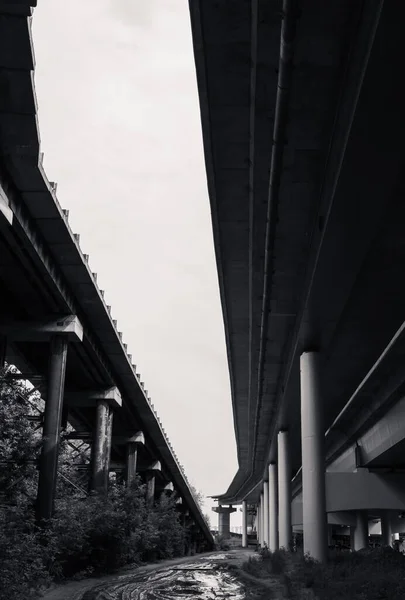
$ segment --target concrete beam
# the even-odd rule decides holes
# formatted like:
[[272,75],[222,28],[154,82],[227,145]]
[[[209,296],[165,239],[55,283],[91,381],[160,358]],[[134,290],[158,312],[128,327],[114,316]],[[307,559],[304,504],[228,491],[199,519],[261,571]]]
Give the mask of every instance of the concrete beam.
[[139,431],[133,435],[113,436],[112,441],[113,445],[125,445],[131,443],[145,445],[145,438],[143,432]]
[[8,198],[4,190],[0,184],[0,216],[5,223],[12,226],[13,220],[13,213],[10,208]]
[[109,466],[109,470],[112,471],[125,471],[126,467],[125,463],[121,462],[113,461],[111,461]]
[[11,341],[36,342],[49,341],[55,335],[64,335],[71,342],[81,342],[83,339],[83,328],[78,318],[74,315],[45,319],[37,322],[27,321],[11,321],[9,320],[0,322],[0,333],[6,336]]
[[405,486],[403,474],[380,474],[371,473],[364,469],[359,469],[356,473],[337,473],[329,472],[325,473],[326,495],[326,508],[327,512],[380,509],[385,510],[396,510],[401,511],[405,510]]
[[91,444],[93,440],[93,436],[91,432],[83,431],[73,431],[66,435],[65,434],[65,439],[72,440],[83,440]]
[[145,471],[154,471],[161,472],[162,470],[160,461],[155,461],[152,463],[144,469],[142,470]]
[[112,408],[120,408],[122,405],[122,397],[117,387],[113,387],[106,389],[94,390],[75,392],[65,392],[65,398],[69,406],[74,407],[95,407],[100,400],[106,401]]

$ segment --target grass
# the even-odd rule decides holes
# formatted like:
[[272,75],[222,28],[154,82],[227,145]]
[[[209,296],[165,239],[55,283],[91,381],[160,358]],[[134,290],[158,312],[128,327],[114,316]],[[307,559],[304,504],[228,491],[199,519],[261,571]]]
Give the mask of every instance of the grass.
[[389,548],[382,548],[351,553],[332,553],[327,565],[322,565],[298,553],[289,553],[278,551],[273,553],[262,551],[262,555],[245,562],[242,569],[248,576],[263,582],[278,579],[280,585],[283,590],[282,597],[296,600],[405,600],[405,556]]

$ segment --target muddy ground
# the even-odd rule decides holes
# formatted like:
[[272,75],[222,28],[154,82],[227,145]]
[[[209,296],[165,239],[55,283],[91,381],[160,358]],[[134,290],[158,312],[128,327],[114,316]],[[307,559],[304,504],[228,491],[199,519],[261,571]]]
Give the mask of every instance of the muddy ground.
[[43,595],[44,600],[190,600],[220,600],[228,598],[235,600],[248,600],[279,597],[277,581],[267,583],[263,589],[263,583],[243,573],[240,569],[244,561],[255,554],[252,550],[236,549],[231,551],[210,553],[153,564],[138,568],[128,568],[118,574],[99,578],[93,578],[56,587]]

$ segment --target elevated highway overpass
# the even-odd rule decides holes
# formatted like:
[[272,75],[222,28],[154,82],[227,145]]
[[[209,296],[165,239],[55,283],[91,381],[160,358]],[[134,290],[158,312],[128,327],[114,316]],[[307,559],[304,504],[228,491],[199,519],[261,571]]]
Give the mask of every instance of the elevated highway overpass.
[[16,365],[25,379],[37,379],[46,402],[44,421],[44,449],[40,464],[38,506],[39,518],[48,518],[52,514],[56,480],[57,458],[61,427],[69,423],[75,428],[69,437],[88,441],[92,446],[90,488],[106,490],[110,470],[125,471],[128,483],[139,472],[148,483],[149,501],[165,490],[174,490],[185,519],[192,529],[195,541],[200,548],[210,548],[214,541],[183,470],[148,394],[111,312],[97,283],[97,275],[91,272],[87,256],[80,250],[79,237],[69,228],[68,211],[61,209],[56,196],[56,185],[48,181],[43,169],[37,115],[37,104],[33,79],[35,65],[31,32],[31,13],[36,2],[0,2],[0,361]]
[[[305,550],[320,560],[326,559],[327,524],[340,509],[353,514],[364,542],[365,509],[381,514],[386,510],[403,510],[402,492],[389,502],[380,495],[371,496],[374,506],[359,504],[355,485],[347,487],[347,502],[330,504],[333,475],[359,476],[378,467],[397,471],[404,467],[403,450],[405,432],[403,412],[398,412],[399,431],[391,429],[395,420],[383,421],[405,395],[404,345],[405,295],[404,111],[405,91],[398,83],[403,61],[400,50],[405,4],[378,0],[271,0],[189,0],[209,195],[228,357],[239,468],[227,491],[217,497],[225,515],[231,504],[257,505],[258,538],[272,548],[290,545],[293,525],[302,525]],[[301,503],[299,518],[290,510]],[[402,490],[401,474],[392,474]]]

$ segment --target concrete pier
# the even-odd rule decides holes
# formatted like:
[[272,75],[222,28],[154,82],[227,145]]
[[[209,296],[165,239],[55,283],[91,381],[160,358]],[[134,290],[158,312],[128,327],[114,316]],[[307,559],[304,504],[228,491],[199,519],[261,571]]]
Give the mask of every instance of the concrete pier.
[[257,509],[256,520],[257,541],[258,544],[260,544],[261,534],[261,528],[260,517],[261,515],[260,498],[256,508]]
[[270,463],[269,466],[269,533],[269,549],[273,552],[278,549],[278,486],[277,463]]
[[225,538],[229,538],[230,534],[230,514],[237,510],[231,506],[224,506],[220,505],[220,506],[212,508],[214,512],[218,513],[218,531],[219,535]]
[[303,353],[300,360],[301,380],[301,419],[303,507],[304,553],[309,553],[312,558],[321,562],[325,562],[327,558],[327,526],[325,488],[324,430],[322,413],[323,409],[320,386],[319,357],[317,352],[312,351]]
[[131,485],[135,480],[136,476],[137,460],[137,444],[134,442],[128,442],[126,448],[126,460],[125,479],[127,486],[131,486]]
[[248,544],[247,535],[247,504],[246,500],[242,502],[242,546],[243,548],[247,548]]
[[390,514],[388,512],[384,512],[381,516],[381,523],[382,545],[385,546],[393,546],[392,539],[392,531]]
[[260,538],[260,543],[262,547],[264,544],[264,495],[263,490],[260,497],[260,522],[261,526],[260,529],[261,533]]
[[108,488],[109,478],[109,474],[111,458],[112,435],[113,433],[113,419],[114,415],[113,410],[111,406],[109,406],[106,433],[105,461],[106,479],[107,490]]
[[264,480],[263,487],[263,545],[269,546],[269,482]]
[[44,415],[43,438],[43,443],[40,462],[37,503],[37,517],[38,521],[51,518],[53,513],[57,474],[58,458],[65,378],[68,344],[67,337],[60,335],[55,335],[51,338],[48,377],[48,385]]
[[367,511],[362,511],[358,510],[356,513],[356,526],[354,532],[354,550],[357,551],[368,547],[368,518]]
[[290,549],[292,541],[291,501],[291,474],[290,455],[288,437],[288,431],[280,431],[278,435],[278,505],[279,517],[278,521],[279,525],[279,548]]
[[[126,454],[125,477],[125,481],[128,487],[133,483],[136,477],[137,467],[138,445],[145,445],[145,440],[143,432],[139,431],[130,437],[124,439],[126,446]],[[114,436],[114,440],[116,439]]]
[[147,474],[146,479],[146,487],[147,485],[146,494],[146,502],[149,507],[153,506],[155,499],[155,473],[151,472]]
[[157,473],[161,472],[162,469],[160,461],[153,461],[146,470],[145,478],[146,484],[146,502],[148,506],[153,506],[155,499],[155,494],[156,480],[155,478]]
[[92,449],[91,482],[90,484],[91,490],[106,493],[108,488],[108,469],[109,465],[106,464],[106,458],[108,445],[107,442],[107,437],[109,429],[110,409],[108,402],[101,399],[97,401],[96,412],[96,419]]

